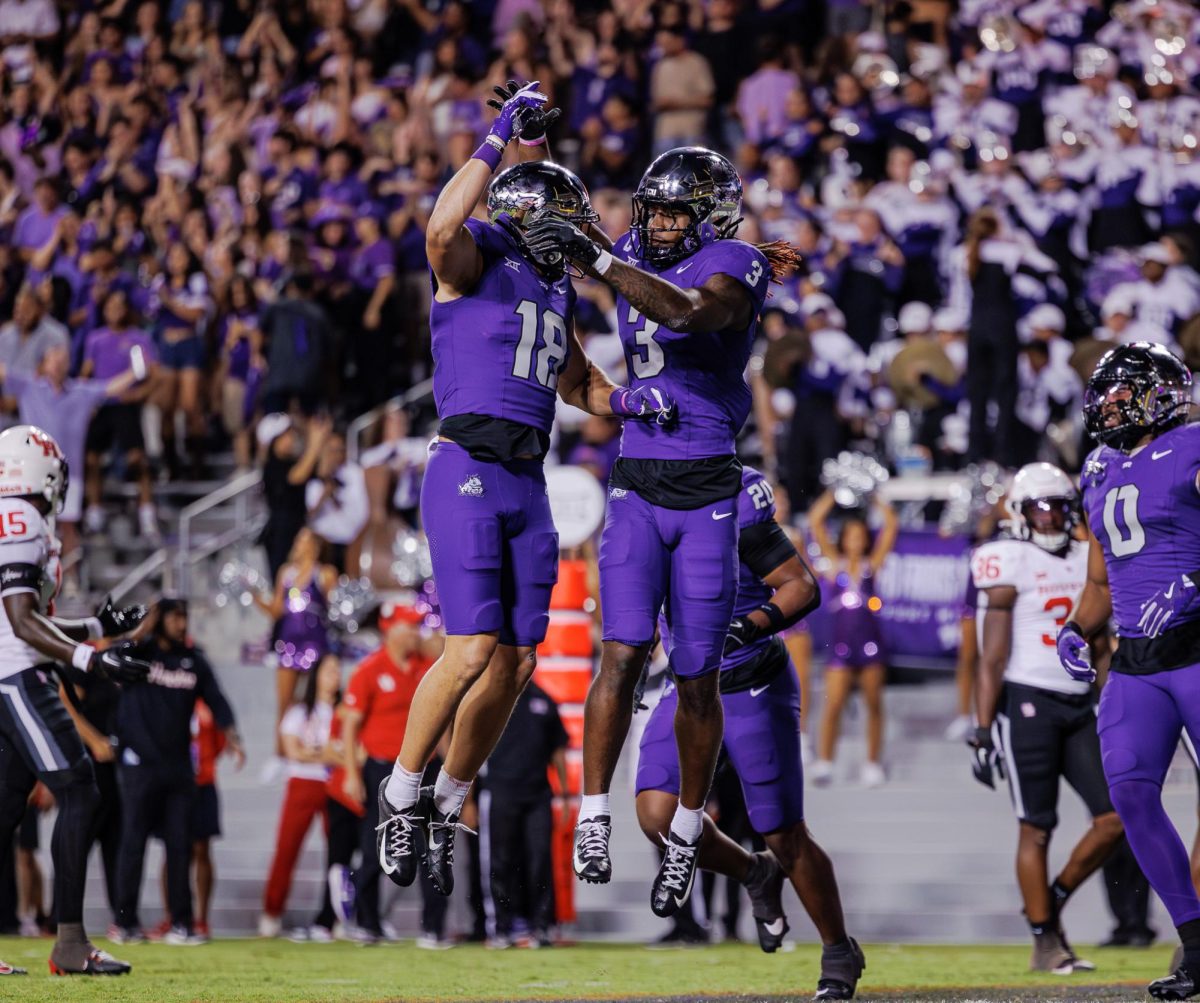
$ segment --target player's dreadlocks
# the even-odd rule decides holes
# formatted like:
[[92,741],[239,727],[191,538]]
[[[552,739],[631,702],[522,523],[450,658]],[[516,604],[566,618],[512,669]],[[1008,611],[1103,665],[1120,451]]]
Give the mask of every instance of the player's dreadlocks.
[[754,245],[766,257],[770,271],[770,280],[775,283],[780,283],[798,269],[802,259],[800,251],[791,243],[781,240],[778,240]]

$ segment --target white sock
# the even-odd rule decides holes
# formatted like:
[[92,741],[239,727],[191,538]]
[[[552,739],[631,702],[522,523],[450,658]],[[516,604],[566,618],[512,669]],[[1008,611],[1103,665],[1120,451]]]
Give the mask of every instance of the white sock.
[[385,797],[393,808],[402,809],[410,807],[418,801],[422,774],[411,772],[402,767],[397,759],[385,789]]
[[463,782],[448,775],[443,767],[439,772],[434,785],[434,804],[439,813],[445,816],[459,816],[461,812],[471,785],[471,781]]
[[703,809],[687,809],[680,803],[677,807],[670,826],[670,830],[678,839],[690,844],[697,843],[702,833],[704,813]]
[[611,818],[608,793],[592,795],[582,795],[578,817],[579,821],[590,821],[602,816]]

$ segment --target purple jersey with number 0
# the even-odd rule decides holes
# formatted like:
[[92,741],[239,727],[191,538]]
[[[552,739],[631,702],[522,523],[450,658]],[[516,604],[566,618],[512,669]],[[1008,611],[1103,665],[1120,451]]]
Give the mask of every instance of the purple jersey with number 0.
[[555,412],[557,380],[569,356],[568,332],[575,296],[570,280],[565,277],[554,283],[540,276],[502,227],[469,218],[465,224],[482,254],[483,268],[479,281],[469,294],[448,303],[433,302],[430,315],[436,408],[440,418],[471,414],[503,419],[532,427],[549,434]]
[[[686,460],[734,454],[734,440],[749,414],[752,395],[743,375],[750,356],[758,315],[765,300],[769,278],[768,260],[756,247],[738,240],[728,239],[705,244],[693,255],[656,273],[679,288],[701,287],[715,274],[727,274],[743,285],[753,302],[753,317],[746,327],[708,333],[678,333],[645,318],[622,297],[617,298],[619,332],[626,358],[629,386],[651,384],[671,395],[678,404],[679,420],[666,428],[652,422],[628,422],[623,427],[622,457],[637,459]],[[651,267],[637,259],[630,233],[616,240],[613,254],[621,259],[649,271]]]
[[[1083,501],[1090,527],[1103,549],[1119,637],[1144,637],[1138,626],[1143,604],[1176,577],[1200,570],[1200,492],[1196,483],[1200,467],[1200,425],[1185,425],[1164,433],[1131,456],[1104,446],[1091,453],[1082,473]],[[1200,608],[1195,608],[1180,616],[1177,624],[1200,619]]]

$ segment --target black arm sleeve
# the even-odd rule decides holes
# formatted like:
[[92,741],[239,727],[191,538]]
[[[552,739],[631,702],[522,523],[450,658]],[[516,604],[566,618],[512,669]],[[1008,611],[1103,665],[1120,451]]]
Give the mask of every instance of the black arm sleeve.
[[215,724],[224,731],[235,723],[232,709],[218,683],[214,672],[207,660],[199,651],[194,651],[195,668],[199,678],[198,693],[212,711]]
[[10,594],[18,592],[40,592],[44,573],[42,569],[36,565],[25,563],[10,563],[0,568],[0,594]]
[[771,521],[753,524],[741,530],[738,543],[739,558],[759,579],[764,579],[773,571],[792,557],[799,556],[792,542],[778,523]]

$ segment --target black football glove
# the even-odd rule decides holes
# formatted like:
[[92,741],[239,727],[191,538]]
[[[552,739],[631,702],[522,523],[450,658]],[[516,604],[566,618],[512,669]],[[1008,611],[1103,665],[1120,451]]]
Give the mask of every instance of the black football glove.
[[148,612],[147,607],[141,604],[132,605],[122,608],[116,607],[110,594],[100,606],[95,615],[103,630],[104,636],[111,637],[131,632],[143,621]]
[[1006,778],[1003,762],[999,752],[995,747],[991,731],[989,728],[977,727],[967,742],[973,753],[972,770],[976,780],[990,789],[995,789],[995,778],[1003,782]]
[[740,616],[734,618],[727,630],[723,651],[723,655],[728,655],[732,652],[749,644],[762,637],[765,631],[747,616]]
[[[514,133],[519,140],[531,145],[536,145],[544,139],[548,130],[561,115],[560,109],[528,106],[518,109],[514,114],[513,121]],[[506,86],[498,86],[493,89],[499,99],[487,100],[487,105],[499,111],[503,110],[504,103],[510,100],[520,89],[520,85],[514,80],[509,80]]]
[[95,652],[88,665],[88,670],[99,678],[119,683],[132,684],[144,681],[148,676],[151,666],[149,662],[133,657],[127,653],[128,649],[117,647]]
[[571,222],[550,212],[536,217],[524,232],[525,242],[535,257],[544,257],[557,252],[585,268],[590,268],[600,257],[603,249]]

